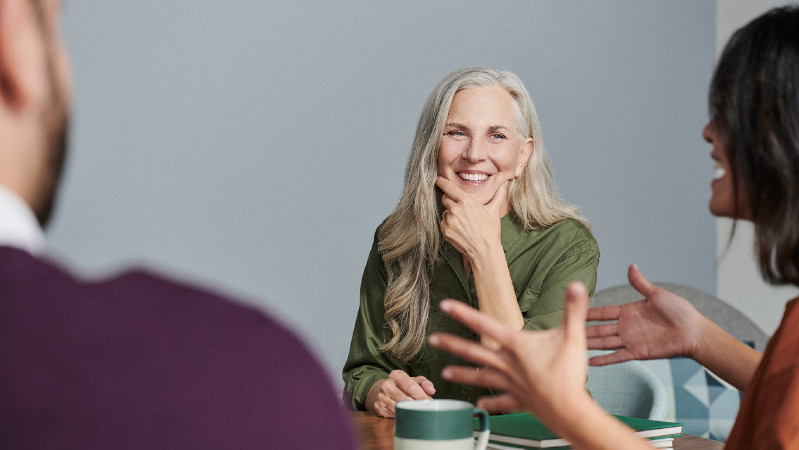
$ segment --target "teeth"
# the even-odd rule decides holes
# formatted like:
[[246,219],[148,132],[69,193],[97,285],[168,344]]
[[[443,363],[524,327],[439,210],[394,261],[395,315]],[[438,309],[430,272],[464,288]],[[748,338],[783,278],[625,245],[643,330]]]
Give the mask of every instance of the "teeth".
[[719,179],[723,177],[726,173],[726,172],[722,164],[717,161],[714,161],[714,179]]
[[473,174],[462,173],[458,174],[460,178],[467,181],[480,182],[485,181],[488,177],[488,175],[484,174]]

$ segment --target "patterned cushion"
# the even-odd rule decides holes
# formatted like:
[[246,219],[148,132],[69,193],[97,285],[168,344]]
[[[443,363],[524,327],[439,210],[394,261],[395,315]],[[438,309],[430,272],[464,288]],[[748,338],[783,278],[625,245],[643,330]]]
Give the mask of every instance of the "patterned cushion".
[[669,397],[669,406],[665,420],[684,423],[683,432],[689,434],[725,442],[734,422],[742,396],[742,393],[719,378],[691,359],[679,357],[665,360],[640,361],[654,372],[666,387]]

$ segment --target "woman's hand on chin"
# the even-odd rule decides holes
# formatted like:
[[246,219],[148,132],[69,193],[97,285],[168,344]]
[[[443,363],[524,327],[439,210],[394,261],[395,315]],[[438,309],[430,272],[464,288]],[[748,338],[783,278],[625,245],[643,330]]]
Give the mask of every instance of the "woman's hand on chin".
[[435,184],[443,191],[442,202],[445,212],[442,217],[441,228],[444,238],[462,254],[472,260],[480,254],[490,248],[491,244],[500,244],[501,228],[500,219],[508,213],[508,182],[503,183],[489,203],[483,205],[472,195],[464,191],[455,183],[443,177],[439,176]]

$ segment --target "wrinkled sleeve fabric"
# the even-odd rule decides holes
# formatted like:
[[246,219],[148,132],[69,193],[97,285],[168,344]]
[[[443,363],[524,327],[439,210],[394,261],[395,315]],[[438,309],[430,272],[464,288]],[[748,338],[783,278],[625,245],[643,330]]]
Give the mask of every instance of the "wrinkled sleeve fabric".
[[525,320],[524,329],[531,330],[539,330],[548,329],[558,326],[562,319],[564,309],[563,304],[563,296],[567,285],[574,281],[581,281],[586,287],[591,297],[595,292],[597,277],[597,270],[600,254],[598,245],[592,234],[582,225],[576,226],[570,221],[562,225],[567,229],[554,240],[557,252],[550,260],[551,265],[542,279],[535,277],[532,283],[526,287],[523,297],[525,300],[520,302]]
[[387,282],[385,267],[377,248],[377,233],[375,233],[374,241],[363,274],[360,290],[360,304],[355,323],[348,357],[343,370],[343,379],[345,383],[345,402],[354,410],[365,410],[364,402],[369,389],[378,381],[388,377],[389,372],[396,369],[407,370],[399,361],[380,351],[380,347],[385,343],[389,331],[384,326],[384,300]]

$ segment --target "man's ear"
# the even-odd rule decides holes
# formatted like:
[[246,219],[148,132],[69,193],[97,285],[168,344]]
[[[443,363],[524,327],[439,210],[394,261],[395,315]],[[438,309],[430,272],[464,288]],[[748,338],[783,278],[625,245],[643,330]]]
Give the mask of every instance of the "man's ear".
[[515,170],[515,176],[518,178],[523,172],[528,163],[529,160],[535,150],[535,144],[532,138],[527,138],[523,143],[519,157],[519,161]]
[[35,42],[30,39],[36,35],[30,27],[36,26],[32,16],[32,6],[27,3],[34,0],[0,0],[0,96],[5,104],[11,107],[17,107],[27,102],[31,94],[32,82],[32,65],[38,56],[35,52]]

